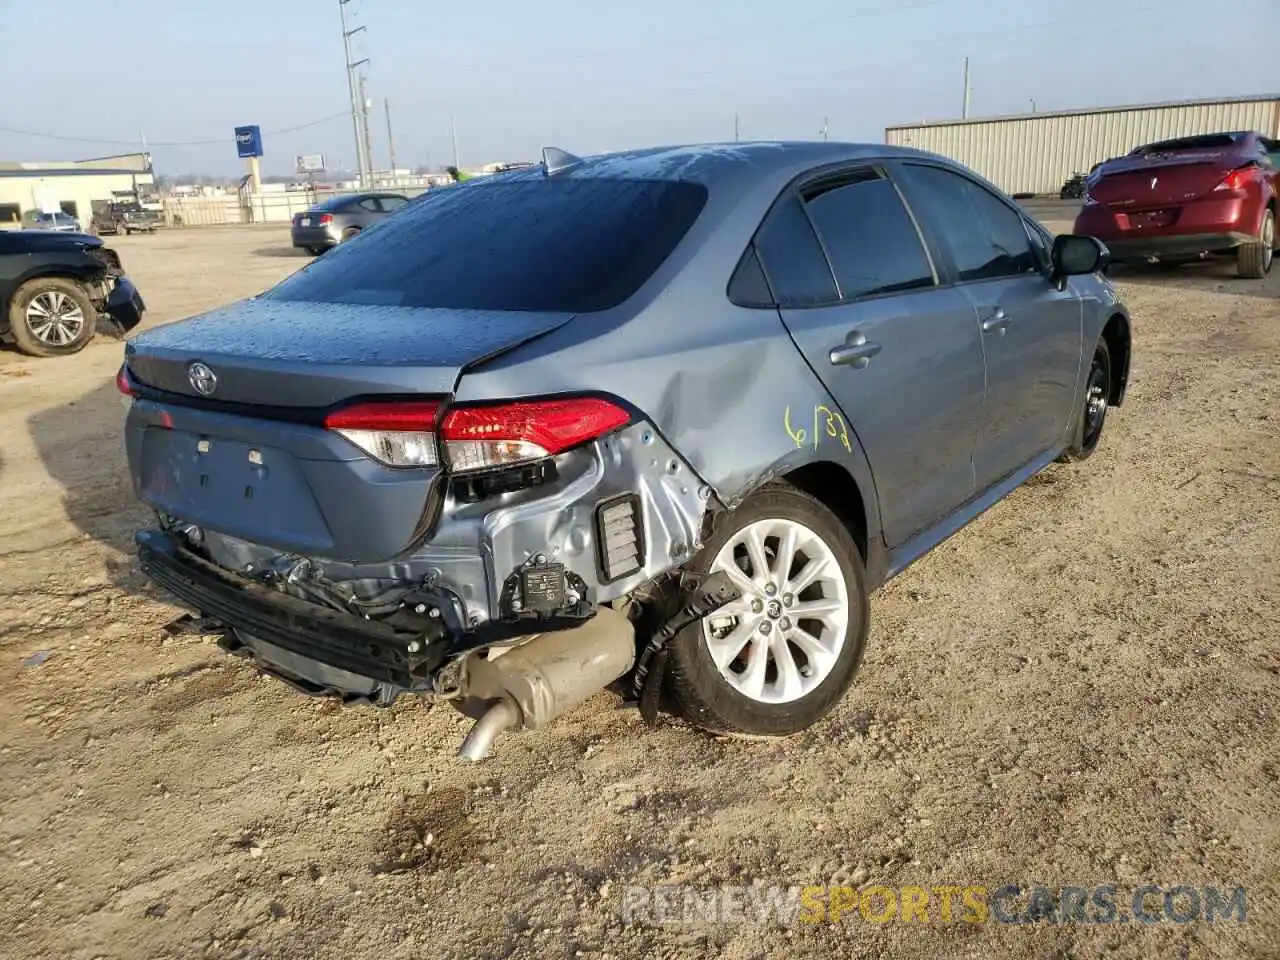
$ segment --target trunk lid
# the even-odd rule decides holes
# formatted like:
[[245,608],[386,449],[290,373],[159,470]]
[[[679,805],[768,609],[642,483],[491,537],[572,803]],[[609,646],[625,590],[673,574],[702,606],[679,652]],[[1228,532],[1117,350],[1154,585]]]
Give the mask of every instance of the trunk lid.
[[[442,477],[438,466],[388,466],[322,423],[324,410],[357,397],[444,397],[451,393],[462,370],[569,322],[573,314],[536,314],[250,300],[196,318],[147,331],[127,345],[127,371],[139,392],[128,417],[126,443],[135,492],[144,502],[185,521],[282,551],[355,562],[380,562],[401,555],[428,534]],[[212,386],[191,367],[198,363],[216,379]]]
[[1105,162],[1096,172],[1088,189],[1091,197],[1098,202],[1112,206],[1137,207],[1158,207],[1181,204],[1209,193],[1234,169],[1244,162],[1237,153],[1226,151],[1190,151],[1178,153],[1127,157]]
[[[149,330],[129,343],[125,353],[131,375],[144,385],[194,399],[269,407],[324,408],[357,396],[388,394],[444,395],[452,393],[461,371],[568,323],[573,313],[525,313],[251,299],[187,320]],[[198,360],[216,376],[212,391],[204,394],[193,385],[189,367]]]

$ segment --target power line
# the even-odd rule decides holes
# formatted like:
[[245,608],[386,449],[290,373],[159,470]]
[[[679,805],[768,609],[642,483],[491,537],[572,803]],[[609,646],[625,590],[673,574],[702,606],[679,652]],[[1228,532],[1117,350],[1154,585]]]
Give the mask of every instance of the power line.
[[[56,141],[127,146],[138,146],[139,139],[123,140],[77,137],[0,126],[0,133],[15,134]],[[348,111],[342,112],[300,124],[263,132],[264,137],[284,134],[308,128],[350,116]],[[147,140],[148,147],[178,147],[226,144],[231,139],[229,135],[213,139],[182,141],[165,141]]]

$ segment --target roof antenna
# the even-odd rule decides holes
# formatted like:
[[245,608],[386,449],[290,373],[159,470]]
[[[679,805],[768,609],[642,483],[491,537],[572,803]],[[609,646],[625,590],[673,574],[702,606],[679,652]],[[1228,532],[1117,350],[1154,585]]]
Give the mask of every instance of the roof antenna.
[[550,176],[572,167],[582,162],[582,158],[556,147],[545,147],[542,152],[543,156],[542,162],[547,176]]

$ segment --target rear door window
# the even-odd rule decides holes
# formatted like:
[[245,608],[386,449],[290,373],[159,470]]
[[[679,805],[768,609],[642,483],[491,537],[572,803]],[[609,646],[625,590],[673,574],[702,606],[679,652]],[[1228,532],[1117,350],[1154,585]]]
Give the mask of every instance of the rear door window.
[[830,259],[842,299],[848,300],[933,286],[935,281],[933,270],[916,227],[893,185],[874,169],[866,169],[803,189],[807,208]]
[[798,197],[792,195],[774,207],[757,235],[756,248],[770,287],[779,306],[803,307],[838,301],[838,293],[829,262]]
[[397,196],[384,196],[379,199],[383,212],[391,212],[397,210],[408,202],[405,198]]
[[379,198],[373,197],[369,197],[359,201],[358,206],[362,209],[369,212],[381,212]]
[[271,299],[508,311],[591,312],[615,307],[630,297],[661,266],[699,216],[708,197],[705,186],[687,182],[548,177],[530,174],[527,179],[468,183],[460,187],[430,191],[362,237],[360,244],[342,245],[266,293]]
[[949,252],[961,281],[1007,277],[1038,272],[1039,265],[1021,215],[989,191],[964,176],[938,167],[904,163],[901,168],[905,189],[914,212],[929,225]]

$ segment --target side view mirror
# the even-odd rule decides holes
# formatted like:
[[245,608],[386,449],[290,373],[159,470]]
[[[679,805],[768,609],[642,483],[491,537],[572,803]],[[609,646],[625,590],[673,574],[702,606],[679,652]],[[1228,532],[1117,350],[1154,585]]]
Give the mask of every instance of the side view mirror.
[[1111,258],[1110,251],[1100,240],[1090,236],[1064,234],[1056,237],[1052,251],[1052,279],[1060,289],[1064,288],[1066,277],[1087,274],[1105,270],[1110,263]]

